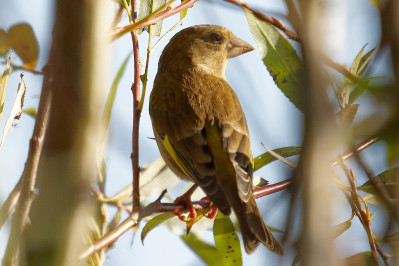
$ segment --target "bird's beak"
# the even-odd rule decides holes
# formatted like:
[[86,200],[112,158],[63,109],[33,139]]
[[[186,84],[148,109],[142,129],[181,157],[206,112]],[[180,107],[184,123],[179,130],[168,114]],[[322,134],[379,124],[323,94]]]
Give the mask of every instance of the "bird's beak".
[[249,44],[241,39],[238,38],[234,36],[230,41],[228,44],[227,49],[228,49],[227,54],[227,58],[232,58],[251,51],[255,49]]

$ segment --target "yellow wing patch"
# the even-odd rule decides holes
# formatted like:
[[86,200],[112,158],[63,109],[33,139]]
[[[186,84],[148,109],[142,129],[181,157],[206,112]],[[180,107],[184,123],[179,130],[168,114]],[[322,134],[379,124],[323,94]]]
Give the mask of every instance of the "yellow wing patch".
[[181,158],[181,157],[177,152],[175,148],[174,148],[167,135],[166,134],[162,142],[165,148],[170,156],[173,160],[179,167],[185,175],[189,177],[192,176],[188,173],[190,172],[187,166],[183,161]]

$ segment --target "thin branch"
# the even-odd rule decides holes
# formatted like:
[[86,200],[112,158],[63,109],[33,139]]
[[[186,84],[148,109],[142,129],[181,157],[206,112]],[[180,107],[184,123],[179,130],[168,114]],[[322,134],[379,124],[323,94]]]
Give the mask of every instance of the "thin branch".
[[80,259],[84,259],[91,255],[100,251],[106,248],[116,241],[119,237],[125,233],[125,232],[134,227],[138,224],[138,218],[137,220],[138,214],[134,213],[131,215],[124,221],[107,234],[88,247],[88,248],[85,252],[81,254]]
[[374,177],[371,172],[367,165],[365,164],[360,156],[359,152],[355,149],[354,150],[354,155],[358,163],[363,169],[370,181],[373,187],[377,193],[377,195],[382,201],[387,208],[390,213],[397,223],[399,220],[399,218],[395,207],[393,202],[391,201],[390,196],[383,182],[378,178],[372,178]]
[[37,75],[41,75],[45,74],[41,71],[39,71],[32,69],[26,68],[23,66],[17,66],[11,63],[11,66],[15,72],[15,70],[27,71],[25,72],[30,72]]
[[[373,234],[371,230],[371,222],[367,204],[364,201],[366,212],[363,208],[362,204],[362,200],[357,190],[355,179],[356,179],[352,170],[349,170],[347,166],[343,163],[342,159],[340,165],[347,177],[349,183],[351,187],[351,199],[347,199],[352,201],[356,209],[355,213],[358,217],[362,224],[367,234],[371,251],[371,255],[374,260],[378,263],[378,254],[375,241]],[[352,208],[353,210],[353,206],[351,203]]]
[[[166,203],[162,203],[160,202],[167,190],[164,190],[157,200],[147,206],[147,207],[140,211],[139,215],[137,217],[137,213],[133,213],[132,215],[119,225],[107,234],[88,247],[82,254],[80,258],[83,259],[95,253],[100,251],[113,243],[124,233],[131,228],[137,225],[140,220],[154,213],[175,212],[185,212],[189,211],[184,204]],[[257,189],[253,191],[255,198],[257,198],[277,192],[282,190],[286,188],[289,184],[291,180],[287,180],[282,182]],[[192,202],[192,206],[197,210],[208,209],[209,207],[210,201],[206,199],[201,200]],[[98,190],[93,190],[98,195]]]
[[[133,122],[132,145],[132,151],[131,155],[133,174],[133,183],[132,181],[133,192],[132,190],[133,199],[132,203],[133,213],[138,213],[141,207],[140,204],[139,178],[140,174],[139,161],[139,127],[141,112],[138,108],[140,100],[140,72],[141,68],[139,54],[139,47],[138,40],[136,32],[132,31],[131,34],[133,47],[134,67],[134,82],[131,88],[133,96]],[[131,14],[133,18],[133,23],[136,23],[137,17],[137,0],[131,0]]]
[[[375,143],[380,139],[376,138],[371,138],[365,140],[359,144],[353,149],[345,152],[340,155],[339,157],[343,159],[345,161],[351,158],[355,155],[354,151],[359,152],[360,152],[364,150]],[[339,163],[338,161],[334,161],[331,166],[333,167],[338,165]]]
[[302,42],[301,41],[298,35],[289,29],[278,19],[273,17],[271,18],[262,13],[257,11],[253,9],[245,3],[236,1],[237,0],[224,0],[224,1],[240,6],[249,10],[259,19],[264,21],[274,26],[284,32],[288,38],[298,42]]
[[[151,25],[155,24],[159,21],[160,21],[177,13],[185,9],[191,8],[195,3],[199,1],[200,0],[189,0],[184,3],[174,8],[167,9],[161,13],[157,14],[158,15],[151,14],[145,18],[137,22],[127,26],[123,27],[115,28],[113,31],[112,35],[112,39],[114,40],[126,33],[129,32]],[[162,6],[157,10],[161,10],[163,9],[171,3],[173,1],[171,1]],[[154,12],[156,14],[157,12],[158,11]]]
[[326,55],[324,53],[321,57],[323,63],[332,68],[346,77],[356,84],[357,84],[365,88],[370,88],[370,86],[360,78],[354,74],[346,67],[334,61]]
[[43,86],[43,90],[41,96],[33,134],[30,143],[28,157],[23,174],[20,195],[12,223],[11,231],[5,256],[3,260],[3,265],[16,265],[18,260],[20,239],[26,224],[32,203],[35,197],[35,193],[34,191],[39,163],[41,155],[51,107],[52,94],[48,86]]
[[16,206],[19,200],[21,187],[23,176],[21,176],[21,177],[8,197],[0,209],[0,230],[4,224]]
[[286,188],[292,183],[292,179],[288,179],[281,182],[256,189],[253,192],[253,194],[255,198],[258,198],[278,192]]

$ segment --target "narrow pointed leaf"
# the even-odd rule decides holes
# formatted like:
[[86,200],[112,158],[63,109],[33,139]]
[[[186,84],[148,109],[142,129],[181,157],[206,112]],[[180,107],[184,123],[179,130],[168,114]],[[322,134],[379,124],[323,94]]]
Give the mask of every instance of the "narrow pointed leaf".
[[360,60],[356,74],[359,76],[364,73],[364,72],[368,65],[376,49],[375,48],[371,50],[363,56],[362,57]]
[[303,111],[305,105],[303,93],[303,83],[302,78],[304,72],[302,62],[300,58],[291,44],[277,29],[266,22],[259,19],[250,11],[244,8],[249,26],[252,34],[256,42],[263,61],[273,79],[278,87],[284,94],[299,110]]
[[149,221],[147,223],[144,227],[141,234],[141,240],[143,244],[144,242],[144,241],[149,232],[150,232],[154,229],[159,225],[168,220],[174,217],[176,217],[176,215],[172,213],[163,213],[157,216],[156,216]]
[[222,259],[217,249],[213,246],[203,241],[196,236],[192,233],[191,233],[186,236],[181,236],[182,240],[203,260],[206,264],[212,266],[216,266],[223,265]]
[[[350,105],[354,103],[366,90],[365,86],[357,85],[352,91],[349,97],[348,105]],[[385,76],[373,76],[375,77],[371,77],[364,79],[365,83],[365,84],[369,85],[372,81],[374,81],[378,79],[387,79],[387,77]]]
[[242,265],[242,256],[240,244],[240,241],[236,232],[234,226],[229,217],[224,216],[221,212],[218,212],[214,224],[213,230],[216,247],[220,254],[222,258],[224,265]]
[[378,265],[378,263],[372,258],[370,250],[366,252],[362,252],[346,258],[342,260],[341,266],[342,265],[348,265],[367,266],[371,266]]
[[[166,0],[141,0],[140,3],[140,12],[137,20],[141,20],[159,8],[166,3]],[[161,32],[162,26],[162,20],[151,26],[151,36],[159,36]],[[145,30],[149,32],[149,26],[142,29],[136,31],[140,34],[143,30]]]
[[[350,79],[346,77],[345,77],[342,82],[341,93],[340,91],[341,96],[344,100],[344,104],[347,105],[349,101],[351,90],[354,85],[353,81]],[[365,47],[363,47],[359,52],[355,58],[349,70],[352,74],[356,75],[360,61],[362,57]]]
[[349,105],[346,107],[340,110],[336,115],[338,122],[343,128],[346,128],[350,126],[353,122],[356,116],[358,109],[359,104],[352,104],[354,105]]
[[[399,174],[399,167],[395,168],[393,168],[385,171],[374,177],[372,178],[375,179],[379,179],[385,186],[392,198],[393,198],[395,194],[395,190],[399,184],[395,182],[396,178]],[[377,193],[374,188],[370,180],[365,183],[356,189],[358,189],[364,191],[368,193],[376,195]]]
[[129,54],[124,61],[120,67],[116,76],[114,79],[107,97],[106,103],[104,108],[103,117],[103,124],[104,128],[103,139],[103,141],[105,137],[105,133],[107,132],[109,126],[112,109],[114,102],[118,85],[126,68],[128,62],[132,54],[133,53],[129,53]]
[[[180,14],[180,18],[181,20],[184,19],[187,14],[187,9],[185,9],[181,11]],[[181,2],[182,4],[188,1],[189,0],[182,0]]]
[[[254,158],[254,171],[255,171],[272,162],[277,160],[277,158],[270,153],[268,152],[267,152],[259,156],[255,157]],[[288,157],[301,154],[301,148],[296,146],[288,146],[290,147],[286,147],[275,149],[273,151],[283,157]]]
[[341,235],[342,234],[351,227],[352,223],[353,216],[348,220],[342,223],[338,224],[333,227],[333,231],[334,237],[335,238]]

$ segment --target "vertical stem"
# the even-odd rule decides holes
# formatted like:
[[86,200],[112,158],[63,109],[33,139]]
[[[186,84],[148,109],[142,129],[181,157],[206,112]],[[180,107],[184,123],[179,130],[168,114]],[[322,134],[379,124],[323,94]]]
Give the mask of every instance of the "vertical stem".
[[[134,82],[132,86],[133,100],[133,123],[132,146],[132,152],[131,156],[133,172],[133,203],[132,201],[133,212],[140,212],[140,202],[139,179],[140,172],[139,163],[139,125],[141,114],[141,110],[138,109],[139,104],[140,100],[140,65],[139,50],[137,34],[134,30],[131,32],[133,48],[134,64]],[[136,0],[131,0],[131,10],[134,24],[137,20],[137,4]]]
[[33,134],[30,143],[28,156],[24,171],[21,180],[21,184],[20,197],[19,197],[15,213],[13,217],[12,225],[8,244],[4,259],[3,260],[3,265],[14,265],[18,264],[19,251],[20,247],[21,236],[25,226],[35,195],[34,191],[39,164],[43,146],[44,139],[49,117],[51,102],[51,93],[48,89],[44,89],[42,92]]
[[95,217],[93,203],[90,198],[90,183],[95,167],[96,155],[99,150],[101,115],[97,108],[104,102],[104,80],[106,80],[108,63],[104,62],[107,57],[107,10],[104,2],[71,0],[67,1],[59,0],[55,4],[55,19],[52,42],[48,64],[44,76],[42,93],[51,92],[51,107],[43,150],[38,170],[36,186],[40,190],[29,215],[31,224],[25,228],[20,245],[22,245],[19,265],[79,265],[78,259],[83,247],[82,236],[89,234],[88,222]]
[[319,58],[321,38],[326,11],[326,1],[310,0],[301,0],[299,4],[303,19],[299,31],[303,46],[302,47],[305,71],[304,94],[306,100],[305,113],[305,126],[303,152],[297,170],[297,176],[302,178],[303,186],[302,194],[303,200],[303,229],[300,242],[299,255],[302,264],[311,266],[326,265],[337,265],[333,242],[333,234],[331,229],[332,221],[332,207],[334,203],[335,193],[330,159],[334,153],[338,143],[342,143],[339,130],[335,124],[334,113],[326,91],[326,81],[321,70],[321,63]]

